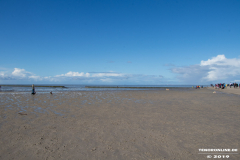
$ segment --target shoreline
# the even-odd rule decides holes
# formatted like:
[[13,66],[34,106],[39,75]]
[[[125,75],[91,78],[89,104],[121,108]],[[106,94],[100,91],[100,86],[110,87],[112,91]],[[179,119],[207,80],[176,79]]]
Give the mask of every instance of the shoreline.
[[[64,86],[55,86],[51,85],[53,86],[45,85],[34,85],[34,87],[45,87],[58,88],[68,88]],[[32,85],[0,85],[0,86],[9,87],[32,87]]]
[[[196,88],[188,87],[94,87],[90,88],[86,87],[80,89],[78,88],[70,88],[66,87],[61,89],[55,90],[58,88],[54,88],[52,91],[50,87],[43,89],[38,88],[36,87],[35,91],[39,93],[43,93],[45,92],[47,93],[51,91],[54,93],[55,92],[73,92],[90,91],[149,91],[154,90],[152,91],[169,90],[175,90],[182,91],[189,90],[193,90]],[[5,90],[1,89],[3,90],[0,89],[0,93],[18,92],[31,92],[30,88],[28,89],[23,90],[17,89]],[[203,89],[202,87],[201,89]]]
[[181,88],[193,88],[191,87],[123,87],[119,86],[121,87],[115,86],[85,86],[85,88],[117,88],[115,89],[120,88],[120,89],[123,88],[130,88],[135,89],[133,88],[140,89],[159,89],[157,88],[161,89],[166,88],[166,89],[168,88],[172,89]]

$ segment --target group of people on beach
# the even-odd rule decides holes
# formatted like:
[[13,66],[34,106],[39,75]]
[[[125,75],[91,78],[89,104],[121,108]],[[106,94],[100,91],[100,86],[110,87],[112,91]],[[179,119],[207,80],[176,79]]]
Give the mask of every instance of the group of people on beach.
[[[234,88],[238,88],[239,87],[240,89],[240,83],[239,85],[236,83],[224,84],[226,83],[217,83],[219,84],[215,84],[215,87],[216,89],[219,88],[223,89],[227,87],[228,86],[230,86],[230,89],[232,85]],[[212,84],[210,85],[213,87],[214,87]]]
[[230,83],[229,87],[230,85],[230,89],[232,85],[234,88],[238,88],[239,87],[240,89],[240,84],[234,83]]
[[219,88],[224,89],[226,87],[225,83],[218,83],[220,84],[215,84],[215,88]]
[[197,89],[203,88],[203,86],[196,86],[196,90]]

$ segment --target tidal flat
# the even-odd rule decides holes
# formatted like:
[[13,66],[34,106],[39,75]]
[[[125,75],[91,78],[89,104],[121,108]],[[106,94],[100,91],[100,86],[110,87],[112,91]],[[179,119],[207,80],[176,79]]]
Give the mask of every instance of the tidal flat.
[[[221,148],[240,149],[240,96],[217,91],[214,95],[212,90],[207,89],[179,90],[170,90],[169,91],[163,90],[96,91],[57,92],[52,94],[46,93],[38,93],[35,95],[23,92],[12,92],[0,93],[0,159],[110,159],[135,159],[139,160],[154,159],[183,159],[187,160],[198,159],[207,159],[206,154],[199,154],[199,149],[206,148],[218,149]],[[229,154],[230,159],[240,159],[239,154]]]

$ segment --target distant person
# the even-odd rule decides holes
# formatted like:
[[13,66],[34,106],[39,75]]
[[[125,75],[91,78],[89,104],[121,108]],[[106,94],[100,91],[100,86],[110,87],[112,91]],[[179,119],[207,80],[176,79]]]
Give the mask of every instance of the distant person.
[[49,93],[52,94],[52,91]]
[[32,86],[32,93],[33,95],[36,94],[34,84]]

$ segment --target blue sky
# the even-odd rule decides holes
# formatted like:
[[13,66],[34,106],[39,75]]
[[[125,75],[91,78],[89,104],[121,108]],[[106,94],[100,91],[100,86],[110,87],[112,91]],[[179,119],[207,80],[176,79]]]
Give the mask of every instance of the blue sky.
[[139,0],[113,0],[109,1],[77,0],[20,0],[0,1],[0,84],[27,83],[35,83],[42,84],[46,83],[95,84],[146,84],[150,85],[167,84],[207,84],[221,82],[229,83],[235,81],[240,83],[240,1],[216,0],[187,1]]

